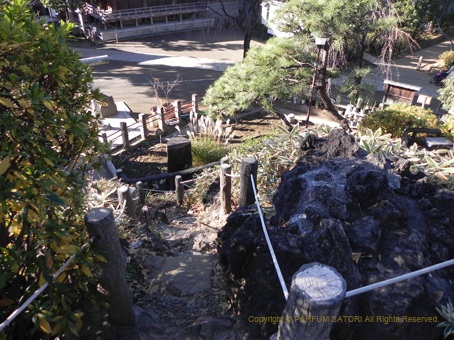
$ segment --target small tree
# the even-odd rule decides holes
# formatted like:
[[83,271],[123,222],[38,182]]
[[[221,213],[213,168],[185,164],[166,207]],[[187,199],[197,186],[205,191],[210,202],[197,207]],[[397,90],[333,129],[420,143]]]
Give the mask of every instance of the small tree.
[[176,78],[176,79],[172,81],[163,81],[151,75],[151,79],[147,77],[147,79],[151,85],[153,90],[156,103],[159,106],[161,103],[159,92],[161,91],[164,94],[165,98],[165,103],[168,103],[168,98],[170,94],[173,90],[182,80],[178,74]]
[[314,59],[309,42],[304,38],[296,40],[289,38],[272,38],[264,45],[252,47],[243,62],[228,68],[220,78],[209,88],[204,96],[204,104],[209,115],[217,117],[221,115],[231,116],[238,112],[249,109],[253,105],[259,105],[265,109],[275,112],[282,117],[282,115],[274,106],[276,99],[297,96],[309,88],[309,80],[313,73],[313,67],[309,60]]
[[[41,23],[33,20],[26,0],[13,0],[1,6],[0,15],[0,114],[2,122],[0,126],[0,255],[0,319],[4,319],[46,281],[51,284],[27,309],[14,320],[2,335],[7,339],[32,339],[41,331],[47,333],[46,337],[70,332],[76,334],[80,330],[83,310],[93,308],[93,303],[97,300],[96,285],[91,270],[93,262],[89,246],[81,252],[81,247],[88,239],[83,223],[85,171],[92,165],[100,144],[98,137],[99,128],[98,121],[91,111],[90,101],[98,94],[90,88],[92,77],[89,67],[81,63],[77,54],[64,43],[72,27],[63,23],[60,29],[51,25],[43,27]],[[53,282],[52,275],[71,255],[79,253],[74,263]]]

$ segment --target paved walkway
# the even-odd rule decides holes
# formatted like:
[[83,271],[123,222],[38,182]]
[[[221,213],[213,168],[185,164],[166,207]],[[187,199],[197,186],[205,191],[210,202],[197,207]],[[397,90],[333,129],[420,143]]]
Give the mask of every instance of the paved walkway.
[[[241,36],[234,36],[227,34],[209,37],[193,33],[193,35],[183,34],[171,36],[155,37],[142,40],[116,43],[109,43],[97,46],[83,45],[74,48],[84,57],[107,55],[110,60],[130,63],[140,65],[158,65],[208,70],[223,71],[228,67],[242,60],[242,45]],[[384,91],[383,80],[387,79],[420,87],[419,94],[427,95],[435,99],[439,96],[439,86],[429,83],[436,71],[436,59],[443,52],[450,49],[450,44],[447,40],[422,49],[417,50],[403,57],[396,59],[387,74],[385,68],[370,56],[365,56],[369,61],[378,64],[373,69],[371,73],[365,80],[373,83],[378,91]],[[430,107],[436,110],[439,106],[439,101],[433,100]],[[417,70],[418,61],[421,56],[423,57],[422,68]],[[108,93],[110,89],[106,88],[102,90]],[[255,45],[262,42],[254,42]]]
[[[437,64],[437,59],[439,55],[445,51],[450,50],[451,46],[448,41],[444,41],[425,48],[417,50],[403,57],[396,59],[390,69],[389,80],[391,80],[415,86],[422,87],[418,94],[430,96],[438,99],[439,93],[438,94],[439,87],[429,82],[437,71],[437,67],[442,66]],[[373,57],[366,55],[365,59],[373,63],[377,66],[365,80],[374,84],[378,90],[384,90],[383,80],[386,79],[384,67]],[[422,68],[417,70],[418,61],[420,57],[423,57]]]
[[[239,43],[240,36],[233,36],[229,38],[229,34],[221,34],[217,43],[216,38],[200,36],[194,33],[195,38],[189,38],[188,34],[150,38],[142,41],[137,41],[114,43],[109,43],[97,46],[76,47],[75,49],[85,57],[108,55],[110,60],[137,63],[143,65],[159,65],[172,66],[223,71],[228,67],[242,60],[242,55]],[[436,59],[441,53],[451,48],[449,41],[444,41],[426,48],[419,49],[401,58],[395,60],[390,69],[389,79],[421,87],[421,94],[438,97],[438,86],[429,83],[435,71],[430,72],[431,67],[437,66]],[[366,79],[376,85],[377,90],[383,90],[383,81],[387,76],[379,64]],[[423,57],[422,70],[416,70],[418,61],[421,56]],[[366,60],[375,61],[371,57],[366,55]],[[257,40],[254,44],[260,44]]]

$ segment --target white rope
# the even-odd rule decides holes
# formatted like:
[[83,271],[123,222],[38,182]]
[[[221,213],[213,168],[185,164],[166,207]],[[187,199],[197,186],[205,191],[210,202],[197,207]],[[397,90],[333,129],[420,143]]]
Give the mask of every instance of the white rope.
[[124,200],[121,212],[120,213],[117,217],[116,219],[115,217],[115,222],[118,222],[122,216],[125,210],[126,204],[126,202],[128,201]]
[[453,259],[438,264],[421,269],[414,272],[409,273],[393,278],[353,290],[346,293],[345,298],[351,297],[359,294],[389,285],[419,276],[448,266],[454,265],[454,259]]
[[[11,323],[28,305],[32,303],[34,299],[38,296],[48,287],[49,283],[46,281],[42,286],[33,293],[30,297],[3,322],[0,325],[0,332]],[[73,254],[58,271],[53,274],[52,278],[55,280],[69,265],[75,258],[77,254]],[[84,244],[81,249],[85,248],[92,240]]]
[[190,183],[203,178],[208,176],[212,176],[214,174],[212,173],[207,173],[194,179],[190,179],[185,181],[179,182],[182,184]]
[[251,181],[254,194],[262,226],[262,227],[265,237],[275,268],[282,288],[284,295],[285,299],[288,300],[288,294],[289,296],[288,290],[282,275],[278,262],[276,257],[270,240],[268,234],[266,227],[261,209],[258,198],[257,192],[255,187],[254,178],[252,174],[251,175]]
[[173,193],[173,191],[160,190],[154,189],[149,189],[143,188],[142,190],[151,192],[162,193]]
[[241,177],[240,176],[240,175],[229,174],[225,174],[226,177],[237,178]]

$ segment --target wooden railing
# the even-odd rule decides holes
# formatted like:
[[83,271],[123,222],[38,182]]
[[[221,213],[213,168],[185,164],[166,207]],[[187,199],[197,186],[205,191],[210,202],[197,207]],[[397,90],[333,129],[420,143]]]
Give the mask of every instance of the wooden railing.
[[[101,136],[104,142],[112,145],[112,151],[116,151],[119,149],[127,149],[134,144],[164,134],[173,127],[182,123],[182,116],[188,115],[192,113],[198,113],[198,103],[200,100],[196,94],[193,94],[191,101],[183,102],[177,100],[173,103],[169,103],[164,106],[154,107],[150,108],[151,114],[139,114],[139,120],[129,125],[124,122],[120,123],[120,129],[109,134],[103,133]],[[156,127],[156,131],[151,131],[153,127]],[[132,137],[133,132],[137,132]]]
[[146,7],[112,11],[110,10],[99,10],[88,4],[86,4],[84,8],[87,13],[100,19],[103,23],[123,19],[127,19],[146,18],[170,15],[189,13],[201,11],[207,9],[206,3],[186,3],[186,4]]

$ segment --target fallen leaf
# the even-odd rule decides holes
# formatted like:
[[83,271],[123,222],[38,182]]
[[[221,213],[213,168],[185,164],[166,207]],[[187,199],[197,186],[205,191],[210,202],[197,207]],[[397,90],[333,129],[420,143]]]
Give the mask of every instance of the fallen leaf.
[[377,262],[377,263],[376,267],[381,274],[384,274],[386,272],[386,268],[384,266],[381,262]]

